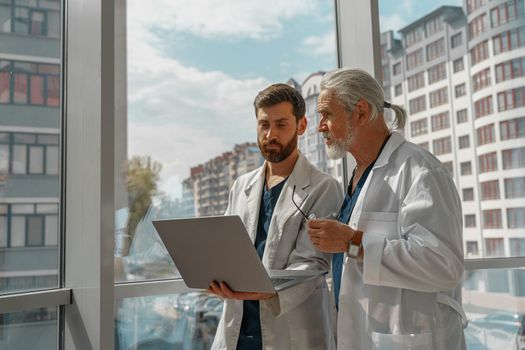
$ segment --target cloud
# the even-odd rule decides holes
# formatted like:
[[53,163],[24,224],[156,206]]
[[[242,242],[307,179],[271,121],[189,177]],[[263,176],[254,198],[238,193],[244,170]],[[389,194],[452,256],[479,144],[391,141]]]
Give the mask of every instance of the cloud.
[[380,31],[383,32],[389,31],[391,30],[395,32],[402,28],[408,24],[404,16],[403,16],[398,13],[392,13],[391,15],[385,16],[381,15],[380,18]]
[[188,33],[204,38],[220,38],[228,40],[247,38],[261,40],[266,40],[279,34],[283,29],[283,22],[307,14],[315,14],[319,6],[320,0],[267,0],[263,1],[243,0],[229,0],[226,6],[224,2],[213,0],[160,0],[150,1],[137,0],[128,2],[128,16],[135,24],[150,27],[155,26],[167,30],[173,30]]
[[317,56],[328,57],[331,59],[336,56],[336,36],[334,32],[330,32],[323,35],[317,36],[310,36],[306,38],[302,41],[301,47],[301,51],[305,53]]

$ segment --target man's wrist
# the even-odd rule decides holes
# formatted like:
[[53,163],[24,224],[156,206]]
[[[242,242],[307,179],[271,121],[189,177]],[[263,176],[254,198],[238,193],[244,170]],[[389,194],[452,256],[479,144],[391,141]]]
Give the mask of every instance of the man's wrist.
[[352,231],[352,234],[350,239],[348,242],[346,251],[348,255],[349,256],[355,259],[361,258],[363,249],[362,248],[362,240],[363,232],[361,231]]

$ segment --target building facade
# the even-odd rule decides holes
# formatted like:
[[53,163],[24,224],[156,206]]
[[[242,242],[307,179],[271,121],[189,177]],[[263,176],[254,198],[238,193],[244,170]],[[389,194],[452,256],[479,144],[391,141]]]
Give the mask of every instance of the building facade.
[[525,65],[525,25],[523,0],[487,1],[466,1],[463,7],[443,6],[410,24],[399,31],[401,38],[392,40],[393,32],[384,33],[382,43],[386,50],[383,61],[385,88],[393,103],[405,106],[408,116],[405,134],[408,140],[424,147],[440,159],[451,172],[463,202],[464,248],[466,257],[524,256],[525,252]]
[[194,202],[194,216],[208,216],[223,215],[227,209],[229,197],[229,192],[236,178],[253,170],[262,165],[263,159],[258,147],[256,143],[243,143],[245,144],[236,145],[232,151],[223,153],[223,154],[190,169],[190,177],[184,180],[183,184],[192,194]]

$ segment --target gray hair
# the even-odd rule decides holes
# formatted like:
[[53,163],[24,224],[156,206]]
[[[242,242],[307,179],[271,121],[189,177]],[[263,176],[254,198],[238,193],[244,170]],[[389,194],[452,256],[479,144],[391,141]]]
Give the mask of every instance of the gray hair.
[[359,69],[341,68],[326,73],[322,78],[320,86],[321,90],[330,90],[334,91],[340,102],[344,106],[348,113],[352,112],[359,100],[363,100],[367,102],[371,109],[370,120],[375,120],[379,114],[383,112],[385,108],[391,108],[395,113],[395,118],[390,128],[393,130],[403,128],[407,118],[407,114],[403,107],[384,101],[384,93],[383,89],[380,85],[370,74],[363,70]]

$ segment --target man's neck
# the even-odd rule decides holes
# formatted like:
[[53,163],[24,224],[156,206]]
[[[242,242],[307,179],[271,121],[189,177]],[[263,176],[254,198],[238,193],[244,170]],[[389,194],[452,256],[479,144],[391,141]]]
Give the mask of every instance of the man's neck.
[[390,133],[388,129],[384,129],[371,134],[367,135],[365,143],[366,143],[366,148],[364,145],[356,146],[357,150],[350,151],[356,160],[358,170],[362,170],[367,168],[378,156],[381,148],[385,140]]
[[285,178],[289,176],[293,170],[298,159],[299,155],[298,151],[296,148],[286,159],[280,162],[276,163],[266,161],[266,179],[267,187],[270,188],[279,183]]

